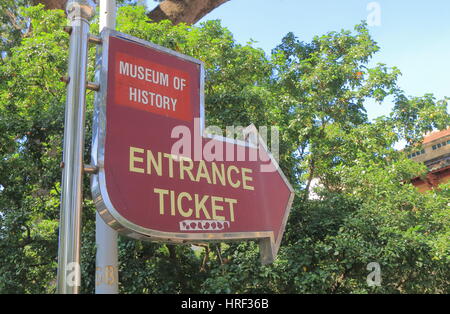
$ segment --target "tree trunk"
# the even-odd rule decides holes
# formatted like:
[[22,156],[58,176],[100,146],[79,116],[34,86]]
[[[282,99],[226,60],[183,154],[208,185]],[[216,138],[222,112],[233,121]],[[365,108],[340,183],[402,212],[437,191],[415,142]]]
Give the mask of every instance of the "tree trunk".
[[[163,0],[158,6],[148,13],[153,22],[158,22],[167,19],[171,20],[173,24],[185,23],[190,25],[195,23],[210,12],[224,3],[230,0]],[[34,5],[40,3],[44,4],[46,9],[60,9],[65,10],[67,0],[33,0]]]
[[165,0],[158,5],[155,9],[148,13],[153,22],[158,22],[165,19],[171,20],[174,24],[185,23],[190,25],[195,23],[210,12],[229,0]]
[[33,4],[40,4],[38,3],[44,4],[45,8],[48,9],[58,9],[65,10],[65,5],[66,7],[67,0],[33,0]]

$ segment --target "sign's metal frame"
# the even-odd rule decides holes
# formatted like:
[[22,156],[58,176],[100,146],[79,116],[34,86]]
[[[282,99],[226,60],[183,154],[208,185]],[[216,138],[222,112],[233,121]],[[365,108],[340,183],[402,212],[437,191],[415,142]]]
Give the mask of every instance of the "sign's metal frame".
[[[96,63],[96,81],[101,83],[100,89],[96,94],[94,108],[91,164],[98,168],[98,172],[91,176],[91,188],[93,199],[99,214],[109,226],[122,234],[135,239],[165,242],[170,243],[199,243],[213,241],[220,241],[254,239],[260,239],[260,253],[262,263],[269,263],[273,261],[279,248],[287,221],[294,196],[294,190],[259,135],[257,139],[263,146],[281,176],[291,192],[287,205],[280,230],[276,242],[273,231],[218,233],[187,233],[165,232],[149,229],[135,224],[123,217],[114,207],[110,200],[106,186],[106,179],[104,165],[105,158],[106,120],[106,110],[108,78],[108,50],[110,37],[115,37],[145,46],[200,65],[200,128],[202,136],[207,136],[203,133],[205,129],[204,102],[204,65],[202,61],[196,59],[166,48],[114,30],[104,28],[101,33],[102,45],[98,46]],[[214,138],[240,145],[254,147],[253,143],[214,136]]]

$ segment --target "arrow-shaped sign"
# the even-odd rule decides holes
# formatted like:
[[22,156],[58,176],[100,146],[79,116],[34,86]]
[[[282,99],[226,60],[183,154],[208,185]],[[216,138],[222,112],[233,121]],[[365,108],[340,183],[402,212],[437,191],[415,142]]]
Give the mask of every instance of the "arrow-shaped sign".
[[97,54],[97,74],[102,87],[96,95],[92,152],[92,163],[100,170],[92,178],[92,193],[98,212],[110,226],[123,234],[138,239],[180,243],[250,239],[260,239],[260,249],[263,264],[273,261],[278,250],[294,195],[293,189],[281,171],[276,161],[269,152],[254,126],[247,127],[246,132],[253,140],[242,141],[216,136],[205,136],[204,131],[203,93],[204,85],[203,62],[162,47],[105,28],[102,33],[102,45]]

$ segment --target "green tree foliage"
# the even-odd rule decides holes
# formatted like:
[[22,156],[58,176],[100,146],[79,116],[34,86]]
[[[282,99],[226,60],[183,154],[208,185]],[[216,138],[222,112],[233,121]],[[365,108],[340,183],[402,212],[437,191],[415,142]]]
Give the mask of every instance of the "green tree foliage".
[[[125,293],[270,293],[450,293],[450,220],[449,207],[450,185],[442,185],[440,189],[421,195],[408,181],[411,177],[425,173],[424,166],[411,161],[392,147],[401,139],[415,145],[426,131],[448,127],[447,99],[437,100],[431,95],[412,97],[406,96],[396,82],[401,71],[381,64],[369,69],[370,58],[380,49],[371,37],[365,24],[357,25],[353,31],[331,32],[305,43],[288,33],[270,57],[250,44],[240,46],[218,21],[210,21],[197,26],[173,25],[168,21],[149,23],[142,7],[125,5],[120,8],[117,23],[118,30],[203,60],[206,66],[206,116],[208,125],[277,125],[280,129],[280,164],[294,186],[297,194],[277,261],[270,265],[260,266],[257,244],[252,241],[237,243],[220,243],[197,247],[156,244],[120,238],[120,292]],[[61,168],[65,84],[59,81],[67,69],[68,36],[61,28],[68,23],[62,11],[46,11],[40,6],[20,9],[12,2],[4,6],[14,13],[14,25],[3,11],[0,22],[2,59],[0,72],[0,293],[39,293],[55,291]],[[95,209],[90,198],[89,183],[86,177],[83,208],[82,292],[93,293],[95,285]],[[395,106],[390,114],[369,122],[363,105],[369,98],[384,104],[392,100]],[[369,262],[378,262],[381,267],[382,284],[378,287],[368,287],[366,280]],[[90,133],[93,93],[88,95],[85,159],[89,160]],[[309,198],[312,178],[320,179],[316,200]],[[89,76],[93,75],[94,51],[90,50]],[[92,32],[97,33],[98,25],[93,23]]]
[[28,0],[3,0],[0,4],[0,52],[2,52],[2,57],[9,52],[10,49],[20,43],[21,36],[27,36],[29,29],[27,21],[24,16],[20,14],[20,7],[28,4],[31,2]]

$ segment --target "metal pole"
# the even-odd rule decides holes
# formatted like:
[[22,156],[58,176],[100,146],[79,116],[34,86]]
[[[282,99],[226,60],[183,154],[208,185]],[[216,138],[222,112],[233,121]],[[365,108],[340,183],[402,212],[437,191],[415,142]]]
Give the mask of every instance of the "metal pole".
[[115,29],[116,25],[116,0],[100,0],[99,4],[100,4],[99,28],[100,31],[105,27],[112,29]]
[[[118,259],[117,236],[117,232],[108,226],[103,220],[97,212],[96,215],[96,244],[97,248],[96,255],[96,285],[95,294],[118,294]],[[99,25],[100,31],[105,27],[112,29],[115,29],[116,17],[116,0],[100,0],[100,14]]]
[[89,22],[95,13],[95,4],[90,0],[70,0],[67,4],[66,10],[71,23],[70,47],[68,72],[69,78],[67,89],[67,99],[65,111],[65,118],[63,156],[63,173],[61,187],[61,198],[59,244],[57,283],[57,292],[63,294],[78,294],[80,285],[80,240],[83,168],[85,105],[85,99]]

